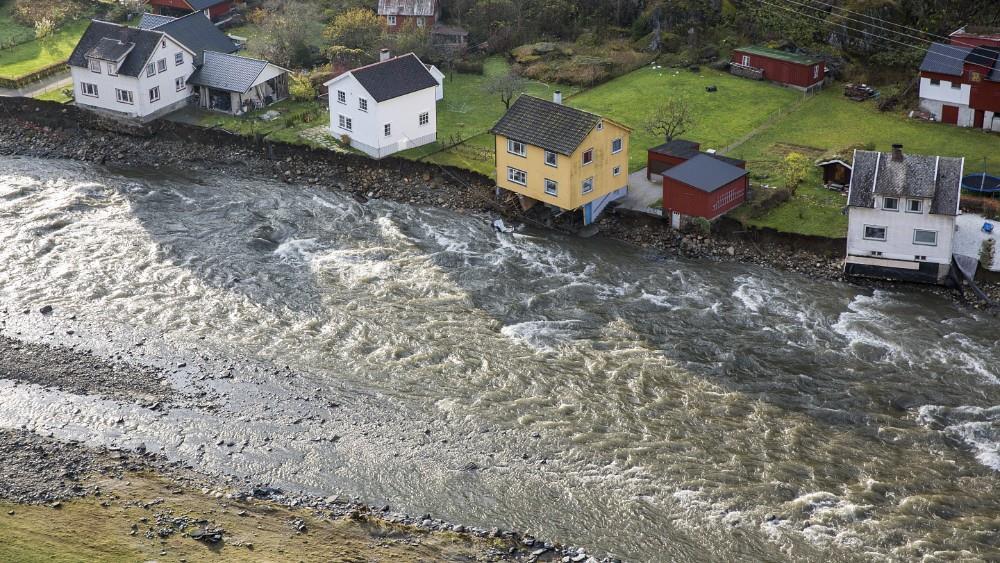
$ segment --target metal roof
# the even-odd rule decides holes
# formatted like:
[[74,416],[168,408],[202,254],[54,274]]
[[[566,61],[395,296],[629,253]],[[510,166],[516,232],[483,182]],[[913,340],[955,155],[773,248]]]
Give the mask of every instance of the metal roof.
[[84,33],[68,60],[69,65],[79,67],[88,67],[87,55],[106,39],[127,44],[134,44],[134,46],[121,62],[117,70],[120,75],[136,77],[143,71],[147,60],[157,47],[163,36],[161,32],[133,28],[121,25],[97,20],[93,20]]
[[875,194],[890,196],[932,199],[930,213],[956,216],[960,194],[960,188],[964,159],[960,158],[904,154],[901,161],[893,160],[892,152],[881,152],[856,150],[854,156],[848,202],[849,206],[874,208]]
[[194,10],[201,11],[212,7],[216,5],[221,4],[228,0],[186,0],[189,6]]
[[432,16],[436,15],[437,7],[437,0],[379,0],[378,5],[378,15],[420,16]]
[[120,40],[108,38],[101,38],[94,47],[86,53],[86,57],[108,61],[117,62],[127,55],[135,47],[134,43],[124,43]]
[[167,34],[195,53],[197,65],[201,63],[202,53],[208,51],[223,53],[235,53],[239,47],[223,32],[216,26],[201,12],[195,12],[161,24],[154,29]]
[[147,13],[143,13],[137,26],[140,29],[154,29],[159,26],[174,20],[175,18],[170,16]]
[[931,72],[955,76],[961,76],[963,72],[964,62],[967,56],[972,52],[972,48],[945,44],[941,43],[933,43],[928,50],[920,66],[920,71]]
[[190,84],[210,87],[210,88],[232,92],[245,93],[254,85],[257,79],[270,63],[260,60],[248,58],[230,54],[205,51],[203,65],[187,80]]
[[648,152],[686,159],[691,158],[700,153],[700,144],[696,142],[680,139],[676,139],[648,149]]
[[434,88],[438,86],[438,82],[416,55],[412,53],[355,69],[350,72],[373,98],[379,103],[391,99],[429,88]]
[[702,153],[697,155],[683,163],[663,172],[663,177],[673,179],[708,193],[712,192],[747,174],[746,170],[720,160],[710,155]]
[[747,46],[734,49],[734,51],[757,55],[792,63],[806,65],[812,65],[822,62],[821,60],[811,56],[783,51],[760,46]]
[[601,120],[600,116],[557,103],[522,94],[514,103],[506,113],[491,130],[491,133],[568,156],[573,154],[587,136]]

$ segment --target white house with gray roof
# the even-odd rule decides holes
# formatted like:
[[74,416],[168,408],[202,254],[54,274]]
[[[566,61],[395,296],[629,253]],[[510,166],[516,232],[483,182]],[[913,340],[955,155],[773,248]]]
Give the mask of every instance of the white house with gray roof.
[[436,140],[436,101],[439,87],[443,97],[443,87],[428,66],[412,53],[392,58],[384,50],[380,62],[345,72],[326,83],[329,95],[330,129],[335,136],[348,140],[351,146],[375,158],[382,158],[399,151],[431,143]]
[[848,200],[849,221],[845,270],[846,274],[940,284],[949,273],[952,263],[956,218],[959,213],[960,186],[965,159],[947,157],[904,154],[901,145],[894,145],[892,152],[855,151]]

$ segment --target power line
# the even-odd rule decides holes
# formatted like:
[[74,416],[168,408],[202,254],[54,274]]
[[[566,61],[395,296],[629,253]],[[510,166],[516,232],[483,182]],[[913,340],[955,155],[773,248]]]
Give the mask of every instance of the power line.
[[857,12],[819,0],[811,0],[814,2],[818,3],[836,10],[840,10],[866,18],[886,23],[893,26],[898,27],[945,40],[948,41],[950,38],[901,24],[900,24],[874,16]]
[[[842,24],[831,24],[856,32],[873,36],[880,39],[918,50],[922,52],[927,52],[926,48],[903,42],[868,31],[855,28]],[[760,2],[802,16],[808,17],[814,19],[823,23],[830,24],[825,18],[821,18],[811,14],[803,12],[778,4],[773,3],[766,0],[757,0]],[[992,72],[992,67],[988,67],[984,65],[975,63],[966,63],[965,59],[951,56],[941,53],[937,53],[938,56],[958,61],[985,69],[988,72]]]

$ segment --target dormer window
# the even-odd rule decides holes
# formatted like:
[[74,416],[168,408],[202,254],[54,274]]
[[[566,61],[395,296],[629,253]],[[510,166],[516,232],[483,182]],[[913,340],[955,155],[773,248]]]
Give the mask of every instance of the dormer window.
[[89,67],[92,72],[100,74],[101,72],[101,61],[94,59],[89,59]]
[[923,201],[918,199],[911,199],[907,201],[907,206],[906,211],[910,213],[922,213],[922,209]]

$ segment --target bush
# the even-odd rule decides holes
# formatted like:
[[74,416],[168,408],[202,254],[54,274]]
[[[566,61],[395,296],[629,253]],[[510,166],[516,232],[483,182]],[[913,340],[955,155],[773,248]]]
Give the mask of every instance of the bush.
[[813,167],[813,164],[807,156],[797,152],[791,152],[786,155],[781,164],[781,170],[786,186],[793,193],[802,182],[807,178]]
[[45,20],[49,22],[53,29],[66,20],[85,9],[83,3],[77,0],[15,0],[13,14],[14,18],[19,22],[25,25],[34,27]]
[[690,224],[694,230],[704,235],[710,235],[712,226],[710,221],[708,219],[701,217],[696,217],[691,219]]
[[793,197],[793,191],[787,188],[780,188],[769,192],[760,199],[752,203],[750,207],[750,217],[756,219],[762,217],[774,209],[787,202]]
[[991,238],[982,241],[979,258],[981,266],[988,269],[992,268],[996,241],[992,238]]
[[454,62],[452,67],[454,71],[461,73],[482,75],[484,72],[484,62],[481,60],[459,60]]
[[43,18],[34,24],[35,32],[35,38],[40,39],[47,37],[53,33],[55,29],[55,24],[50,18]]
[[301,73],[295,73],[290,76],[289,89],[289,93],[292,99],[296,101],[309,101],[315,99],[317,95],[317,91],[308,75]]
[[962,196],[960,200],[960,206],[962,209],[981,214],[989,220],[1000,221],[1000,200],[985,197],[967,196]]

